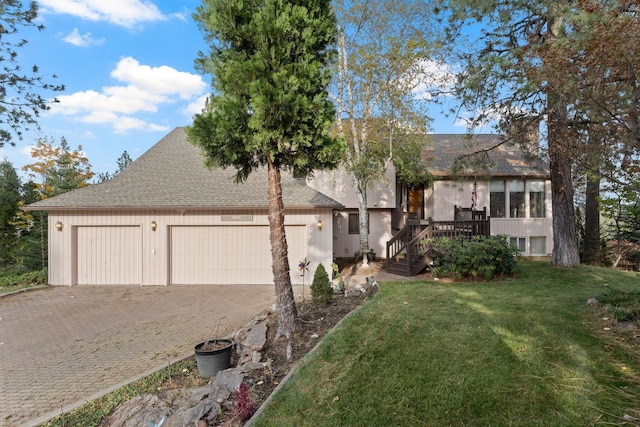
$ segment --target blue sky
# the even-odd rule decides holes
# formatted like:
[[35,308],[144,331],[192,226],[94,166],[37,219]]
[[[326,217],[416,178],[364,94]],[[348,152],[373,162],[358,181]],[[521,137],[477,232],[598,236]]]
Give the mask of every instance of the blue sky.
[[[198,75],[193,66],[198,51],[207,51],[202,34],[191,18],[201,0],[39,0],[39,18],[45,27],[44,31],[23,31],[20,35],[28,40],[28,44],[19,50],[19,62],[26,70],[36,63],[43,75],[57,74],[56,83],[63,83],[67,89],[56,97],[61,101],[40,117],[41,132],[28,132],[22,141],[16,140],[16,147],[0,147],[0,158],[7,157],[16,169],[33,162],[29,148],[40,136],[59,140],[63,135],[73,149],[81,145],[95,172],[114,172],[117,168],[116,161],[125,149],[134,160],[175,127],[190,125],[193,114],[200,111],[210,87],[210,76]],[[465,127],[454,123],[454,119],[441,117],[434,105],[433,116],[437,116],[432,129],[437,133],[464,133]]]

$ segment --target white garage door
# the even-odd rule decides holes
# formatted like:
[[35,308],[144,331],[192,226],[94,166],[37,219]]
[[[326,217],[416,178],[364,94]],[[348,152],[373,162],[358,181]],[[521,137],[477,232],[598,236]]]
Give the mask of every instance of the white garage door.
[[140,226],[89,226],[77,228],[77,277],[76,283],[80,285],[140,285],[142,281],[142,239]]
[[[271,253],[268,226],[173,226],[171,230],[170,256],[171,260],[171,284],[273,284]],[[295,284],[299,282],[297,264],[307,255],[307,235],[305,226],[287,226],[286,231],[292,280]]]

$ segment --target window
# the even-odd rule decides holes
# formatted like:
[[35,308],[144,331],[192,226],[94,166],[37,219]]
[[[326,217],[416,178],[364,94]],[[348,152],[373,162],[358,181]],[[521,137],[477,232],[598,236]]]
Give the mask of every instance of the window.
[[524,181],[509,181],[509,196],[510,218],[525,218],[525,194]]
[[546,236],[530,236],[530,255],[546,255]]
[[518,250],[518,252],[522,254],[525,253],[526,249],[526,239],[523,237],[511,237],[510,240],[511,245],[515,246]]
[[544,181],[531,181],[528,183],[529,189],[530,217],[533,218],[545,218],[545,202]]
[[491,181],[490,186],[490,216],[494,218],[505,218],[505,186],[504,181]]
[[[357,213],[349,213],[349,234],[359,234],[359,214]],[[367,214],[367,232],[369,235],[369,214]]]

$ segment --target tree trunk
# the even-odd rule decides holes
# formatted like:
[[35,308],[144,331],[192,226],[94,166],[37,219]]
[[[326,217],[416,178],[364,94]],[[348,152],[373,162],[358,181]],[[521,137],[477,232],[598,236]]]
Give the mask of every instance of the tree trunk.
[[564,131],[566,124],[566,105],[561,96],[555,96],[549,95],[549,103],[548,142],[550,162],[550,170],[552,189],[552,218],[554,242],[551,263],[557,267],[570,267],[579,265],[580,261],[579,257],[577,233],[576,229],[574,203],[574,190],[572,180],[572,160],[567,149],[563,146],[566,136]]
[[360,185],[356,185],[356,189],[358,201],[359,234],[360,248],[360,255],[363,256],[369,249],[369,243],[368,238],[369,232],[368,209],[367,203],[366,184],[364,190],[362,190]]
[[585,213],[584,260],[585,263],[592,265],[601,265],[601,250],[600,227],[599,197],[600,175],[596,175],[588,174],[586,186]]
[[279,167],[268,160],[268,212],[272,258],[272,269],[274,277],[278,325],[276,337],[284,336],[290,338],[297,325],[297,313],[291,281],[288,257],[288,250],[284,222],[285,217],[281,183],[281,173]]

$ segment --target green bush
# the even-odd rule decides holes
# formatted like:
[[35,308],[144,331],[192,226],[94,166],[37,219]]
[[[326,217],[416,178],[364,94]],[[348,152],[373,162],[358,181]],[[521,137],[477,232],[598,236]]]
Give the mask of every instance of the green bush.
[[319,304],[327,304],[332,301],[333,297],[333,289],[330,283],[328,275],[325,268],[322,264],[319,264],[314,273],[313,281],[311,286],[312,302]]
[[507,236],[476,236],[471,239],[458,238],[452,239],[446,238],[430,239],[426,241],[437,254],[434,258],[434,264],[438,275],[459,279],[464,278],[475,278],[490,280],[499,275],[514,275],[517,270],[517,248],[511,244]]
[[13,273],[0,277],[0,287],[24,287],[47,284],[48,280],[47,268],[42,270],[39,270],[22,273]]

